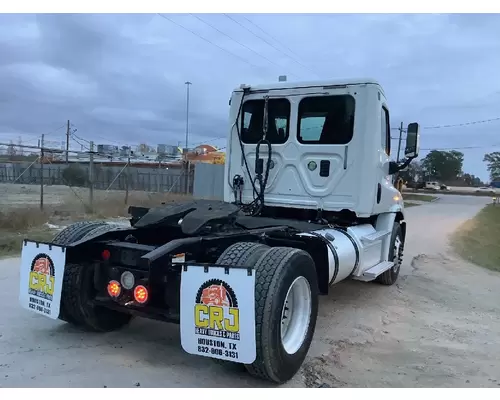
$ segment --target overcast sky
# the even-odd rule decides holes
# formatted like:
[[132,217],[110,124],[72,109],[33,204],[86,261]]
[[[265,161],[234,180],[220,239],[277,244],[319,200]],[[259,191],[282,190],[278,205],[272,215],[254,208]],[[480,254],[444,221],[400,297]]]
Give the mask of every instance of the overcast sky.
[[190,144],[208,143],[224,146],[227,127],[228,100],[232,89],[242,84],[276,82],[279,75],[286,74],[290,80],[309,80],[334,78],[373,77],[383,84],[390,104],[392,126],[417,121],[423,126],[421,148],[483,147],[465,150],[465,170],[487,179],[487,172],[482,160],[484,152],[500,149],[500,121],[439,129],[424,129],[429,126],[457,124],[500,117],[500,15],[229,15],[164,15],[187,29],[157,15],[0,15],[0,141],[22,137],[23,142],[35,144],[40,134],[52,132],[45,137],[53,141],[64,141],[64,123],[70,119],[80,137],[101,143],[134,144],[145,141],[152,145],[159,143],[176,144],[184,141],[186,110],[186,80],[191,81]]

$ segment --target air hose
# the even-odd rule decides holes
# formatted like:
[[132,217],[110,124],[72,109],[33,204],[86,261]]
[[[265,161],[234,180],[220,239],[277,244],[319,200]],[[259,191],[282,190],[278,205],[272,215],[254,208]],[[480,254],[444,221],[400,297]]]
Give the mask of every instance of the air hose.
[[[268,128],[268,97],[265,98],[263,129],[263,134],[261,139],[256,143],[255,176],[253,180],[248,163],[239,127],[239,120],[243,106],[246,92],[244,91],[242,96],[235,123],[243,161],[252,187],[254,198],[252,202],[246,204],[242,204],[241,199],[241,194],[244,183],[242,178],[239,174],[233,177],[232,187],[235,198],[235,202],[240,205],[243,211],[253,216],[259,215],[264,205],[265,190],[268,180],[271,162],[272,149],[270,141],[266,139]],[[265,170],[263,161],[260,157],[260,146],[264,144],[268,147],[268,157]],[[259,190],[257,190],[256,183],[259,182]],[[239,191],[239,197],[238,199],[237,190]],[[264,172],[264,177],[262,176]]]

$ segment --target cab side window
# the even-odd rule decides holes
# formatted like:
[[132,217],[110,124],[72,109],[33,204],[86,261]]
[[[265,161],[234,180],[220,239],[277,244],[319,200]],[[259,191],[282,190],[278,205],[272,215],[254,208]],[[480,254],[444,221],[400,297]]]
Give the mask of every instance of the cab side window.
[[390,156],[391,150],[390,124],[389,117],[389,111],[384,107],[382,107],[381,114],[381,135],[382,147],[384,148],[387,155]]

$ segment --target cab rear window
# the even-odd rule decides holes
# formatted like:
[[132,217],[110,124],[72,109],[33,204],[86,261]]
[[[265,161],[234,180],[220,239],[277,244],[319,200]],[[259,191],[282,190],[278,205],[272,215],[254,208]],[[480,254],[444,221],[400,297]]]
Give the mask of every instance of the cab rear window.
[[302,99],[299,104],[297,138],[300,143],[305,144],[318,144],[341,145],[349,143],[353,139],[354,123],[355,99],[350,95],[333,95],[331,96],[321,96],[307,97]]

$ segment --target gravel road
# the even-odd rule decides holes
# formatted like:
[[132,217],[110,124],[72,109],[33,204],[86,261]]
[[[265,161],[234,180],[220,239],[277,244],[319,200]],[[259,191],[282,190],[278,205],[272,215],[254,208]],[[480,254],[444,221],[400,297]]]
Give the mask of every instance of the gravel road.
[[[404,263],[398,284],[388,288],[380,285],[350,281],[337,285],[329,296],[321,298],[320,313],[314,341],[301,372],[286,387],[342,386],[359,387],[500,387],[500,346],[497,340],[500,329],[500,309],[498,292],[500,275],[469,264],[453,256],[448,249],[447,236],[463,221],[473,216],[490,199],[448,195],[436,202],[408,209],[408,238]],[[188,355],[181,350],[178,326],[137,319],[123,331],[106,334],[83,333],[65,324],[35,315],[21,309],[18,303],[18,259],[0,260],[0,302],[2,309],[0,323],[0,387],[17,387],[255,387],[268,385],[250,377],[236,368],[219,365],[210,360]]]

